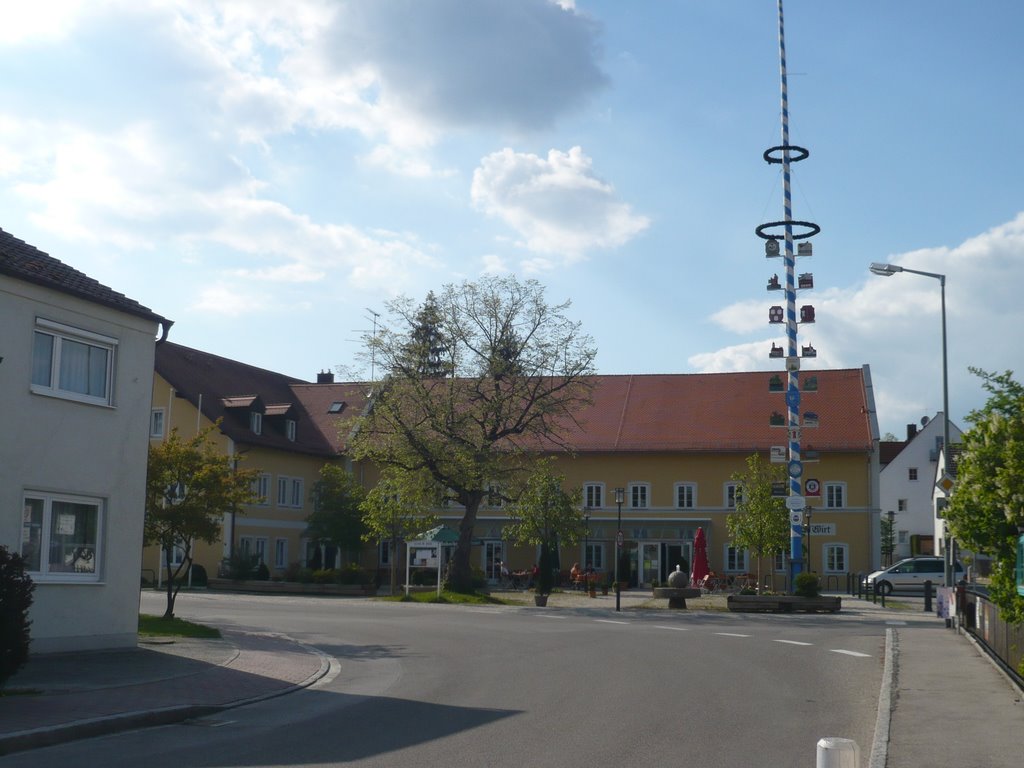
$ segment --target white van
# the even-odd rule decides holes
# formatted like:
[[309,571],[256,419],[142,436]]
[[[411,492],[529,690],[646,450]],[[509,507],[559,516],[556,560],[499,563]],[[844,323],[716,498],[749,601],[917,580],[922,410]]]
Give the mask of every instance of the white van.
[[[904,559],[883,570],[873,572],[866,577],[864,585],[869,592],[877,586],[879,593],[887,595],[895,590],[923,592],[925,581],[931,581],[933,588],[944,585],[945,564],[943,557],[933,556],[921,556]],[[964,577],[963,566],[957,561],[954,583]]]

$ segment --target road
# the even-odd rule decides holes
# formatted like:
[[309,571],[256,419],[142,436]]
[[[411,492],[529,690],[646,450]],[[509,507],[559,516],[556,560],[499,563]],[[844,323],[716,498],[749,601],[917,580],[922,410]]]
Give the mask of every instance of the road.
[[[882,668],[885,625],[844,616],[760,615],[707,612],[628,611],[427,605],[338,599],[198,594],[180,595],[176,611],[180,617],[223,627],[283,634],[316,647],[336,660],[330,675],[311,689],[192,723],[114,735],[14,756],[10,765],[65,766],[85,760],[91,765],[200,766],[488,766],[521,768],[626,765],[728,767],[813,765],[816,741],[825,735],[855,739],[866,756],[872,741]],[[159,596],[145,595],[143,611],[155,613],[162,609]]]

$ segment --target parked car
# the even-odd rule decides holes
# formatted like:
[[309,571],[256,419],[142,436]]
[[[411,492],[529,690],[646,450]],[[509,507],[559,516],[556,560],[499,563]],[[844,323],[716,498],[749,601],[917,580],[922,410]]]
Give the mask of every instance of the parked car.
[[[864,579],[864,586],[869,591],[877,587],[879,593],[887,595],[895,590],[918,591],[923,592],[925,581],[931,581],[934,588],[944,584],[945,567],[944,558],[936,556],[919,556],[904,559],[885,569],[872,572]],[[955,583],[964,577],[964,567],[957,561],[956,566]]]

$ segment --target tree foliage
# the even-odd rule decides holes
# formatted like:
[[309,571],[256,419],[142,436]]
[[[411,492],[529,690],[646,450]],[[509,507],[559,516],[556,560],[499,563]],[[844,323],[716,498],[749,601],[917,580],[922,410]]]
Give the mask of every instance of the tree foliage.
[[307,518],[306,537],[314,541],[334,545],[349,561],[358,553],[365,531],[361,509],[366,493],[352,473],[340,465],[328,464],[320,469],[320,478],[314,486],[312,494],[313,510]]
[[31,620],[27,617],[33,600],[32,594],[35,586],[27,572],[26,563],[20,554],[9,551],[5,546],[0,546],[0,690],[6,681],[26,663],[29,657]]
[[432,512],[444,502],[437,486],[430,476],[422,472],[418,473],[406,472],[391,468],[385,472],[360,505],[364,528],[363,541],[388,541],[390,546],[390,577],[391,593],[394,594],[397,583],[397,555],[402,543],[436,526],[438,520]]
[[727,517],[727,529],[735,546],[746,548],[754,554],[756,563],[758,590],[761,584],[761,562],[763,557],[773,557],[787,548],[789,541],[789,521],[784,499],[772,496],[772,483],[785,480],[784,467],[765,462],[759,454],[753,454],[747,458],[747,468],[745,472],[733,473],[732,478],[737,484],[736,512]]
[[512,510],[513,522],[505,531],[509,540],[518,545],[531,545],[540,547],[540,559],[537,589],[538,594],[549,594],[553,586],[551,556],[560,543],[570,545],[577,543],[584,535],[585,525],[582,515],[582,489],[569,492],[564,489],[564,476],[554,473],[552,459],[538,460],[536,467],[528,478]]
[[1016,593],[1015,574],[1018,528],[1024,525],[1024,386],[1015,381],[1010,371],[999,374],[971,368],[982,380],[989,397],[984,406],[968,415],[967,419],[974,426],[963,435],[961,451],[956,463],[956,484],[946,512],[947,521],[952,534],[960,544],[974,551],[994,557],[990,595],[1007,621],[1017,623],[1024,621],[1024,599]]
[[[235,465],[239,457],[228,458],[209,440],[215,424],[189,439],[182,439],[174,428],[165,441],[150,446],[148,458],[144,539],[146,545],[159,545],[164,556],[167,578],[167,605],[164,618],[173,618],[174,603],[181,585],[177,578],[192,565],[192,543],[197,540],[213,544],[221,538],[222,520],[226,512],[240,512],[239,507],[256,501],[253,485],[258,472],[254,470],[239,470]],[[183,551],[182,563],[176,568],[171,564],[176,546]]]
[[576,412],[589,401],[595,351],[591,338],[566,313],[571,303],[548,305],[540,283],[490,275],[478,281],[446,286],[436,300],[437,335],[444,340],[444,376],[424,377],[423,366],[411,364],[408,352],[417,332],[419,314],[410,299],[399,299],[388,305],[394,325],[365,340],[369,351],[391,374],[377,386],[370,412],[362,420],[352,443],[354,456],[381,466],[427,474],[465,509],[450,570],[451,588],[468,592],[472,587],[470,556],[473,529],[481,503],[495,488],[505,497],[527,471],[537,450],[568,448],[563,437]]

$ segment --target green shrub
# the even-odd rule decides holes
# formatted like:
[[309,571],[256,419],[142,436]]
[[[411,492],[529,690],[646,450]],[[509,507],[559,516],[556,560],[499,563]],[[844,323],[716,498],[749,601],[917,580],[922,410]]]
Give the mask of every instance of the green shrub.
[[191,569],[192,575],[192,585],[196,587],[204,587],[208,585],[208,578],[206,569],[201,565],[197,564],[193,564]]
[[0,545],[0,689],[4,685],[7,679],[27,662],[29,654],[31,620],[27,617],[32,602],[32,593],[35,586],[26,571],[24,559],[18,553],[10,553],[6,547]]
[[261,581],[268,581],[270,577],[270,572],[266,563],[261,561],[256,568],[255,579]]
[[816,574],[805,571],[796,575],[794,582],[794,591],[796,595],[803,597],[818,597],[820,587],[819,580]]
[[437,581],[437,573],[435,569],[421,568],[413,569],[410,575],[410,583],[413,585],[423,586],[436,585]]
[[358,565],[354,563],[350,563],[337,572],[337,583],[344,585],[365,585],[371,583],[371,577],[369,573]]
[[247,580],[253,578],[255,573],[257,560],[254,555],[239,551],[233,554],[228,561],[227,568],[227,577],[234,580]]
[[332,568],[330,569],[320,569],[312,571],[312,582],[316,584],[331,584],[336,582],[336,571]]

